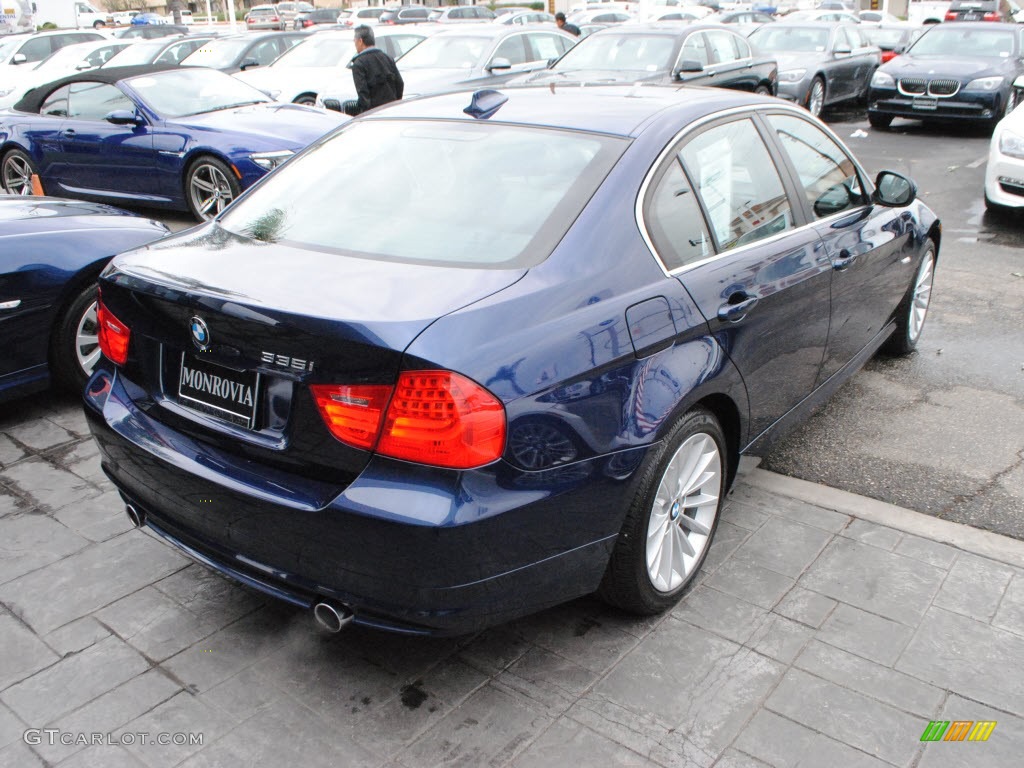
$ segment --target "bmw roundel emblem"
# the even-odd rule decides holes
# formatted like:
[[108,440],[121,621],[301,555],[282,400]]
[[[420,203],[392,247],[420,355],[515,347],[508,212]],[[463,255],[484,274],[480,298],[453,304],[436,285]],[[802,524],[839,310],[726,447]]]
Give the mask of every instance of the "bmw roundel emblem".
[[210,335],[208,327],[204,320],[197,316],[193,316],[190,321],[190,330],[193,342],[199,349],[204,350],[209,347]]

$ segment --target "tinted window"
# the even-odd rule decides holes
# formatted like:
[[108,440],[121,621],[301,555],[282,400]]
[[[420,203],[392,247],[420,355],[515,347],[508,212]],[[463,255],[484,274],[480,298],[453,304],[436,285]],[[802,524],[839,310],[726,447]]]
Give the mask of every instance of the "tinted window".
[[85,120],[102,120],[106,115],[115,110],[129,110],[134,111],[135,105],[115,86],[102,83],[81,82],[72,84],[71,88],[68,112],[70,118]]
[[42,37],[29,40],[22,45],[18,52],[26,56],[27,62],[37,62],[49,56],[53,50],[51,47],[51,38],[47,37]]
[[43,103],[40,109],[40,114],[45,115],[59,117],[66,117],[68,110],[68,98],[70,90],[70,86],[63,86],[51,94]]
[[[910,51],[911,55],[974,56],[985,57],[1008,58],[1013,54],[1015,35],[1009,31],[977,28],[973,25],[956,26],[936,25],[914,44]],[[982,27],[988,25],[976,25]]]
[[680,60],[691,60],[699,62],[701,65],[706,66],[710,63],[709,53],[706,41],[703,34],[697,33],[687,37],[680,54]]
[[381,39],[390,42],[392,51],[393,58],[397,58],[405,54],[423,40],[423,38],[415,35],[392,35]]
[[667,168],[649,196],[645,218],[652,240],[667,270],[672,270],[707,257],[713,254],[713,246],[695,195],[681,168],[678,158],[673,156]]
[[230,232],[266,241],[282,241],[329,253],[342,253],[370,259],[475,267],[518,267],[537,263],[545,259],[577,216],[628,143],[613,137],[481,122],[356,121],[339,134],[277,170],[270,180],[230,207],[220,222]]
[[649,71],[668,70],[671,66],[671,58],[675,43],[673,37],[662,35],[631,34],[619,35],[612,33],[593,37],[571,48],[557,66],[556,70],[593,69],[632,71]]
[[157,57],[154,63],[161,64],[177,64],[202,45],[204,41],[183,41],[170,46]]
[[738,57],[742,59],[751,58],[752,54],[750,47],[746,40],[736,36],[732,37],[737,49]]
[[737,52],[732,37],[729,33],[722,31],[709,31],[706,34],[713,58],[713,63],[727,63],[737,60]]
[[778,174],[765,146],[752,123],[744,119],[711,128],[689,141],[680,153],[689,176],[694,181],[708,216],[712,231],[721,249],[742,245],[774,235],[793,226],[791,208]]
[[769,115],[768,121],[776,131],[797,172],[808,202],[812,207],[817,218],[825,217],[866,203],[855,165],[850,157],[828,136],[813,124],[793,116]]
[[525,45],[525,36],[517,34],[504,40],[498,47],[492,59],[504,58],[511,62],[512,65],[522,64],[527,61],[527,53]]
[[571,43],[558,35],[548,34],[531,34],[527,36],[532,52],[530,60],[534,61],[547,60],[561,56],[567,50]]

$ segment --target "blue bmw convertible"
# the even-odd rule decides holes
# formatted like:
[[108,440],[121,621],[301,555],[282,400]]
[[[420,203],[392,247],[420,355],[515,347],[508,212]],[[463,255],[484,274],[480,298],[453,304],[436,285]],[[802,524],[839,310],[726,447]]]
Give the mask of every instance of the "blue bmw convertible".
[[295,153],[347,120],[344,116],[297,105],[275,103],[263,93],[219,71],[198,68],[167,70],[153,67],[99,69],[77,74],[34,89],[9,112],[0,115],[0,187],[9,194],[31,194],[31,176],[37,173],[47,194],[105,202],[191,211],[200,221],[212,218],[243,191]]
[[101,279],[101,364],[86,387],[85,408],[106,472],[124,496],[129,517],[214,569],[310,611],[331,631],[351,622],[408,633],[465,633],[596,591],[614,604],[643,615],[669,609],[693,583],[707,552],[741,454],[766,443],[802,418],[881,349],[910,354],[923,333],[941,235],[940,224],[907,177],[884,170],[872,180],[835,134],[803,109],[773,99],[730,91],[667,86],[564,88],[556,86],[440,95],[392,105],[362,117],[294,159],[214,221],[113,261]]

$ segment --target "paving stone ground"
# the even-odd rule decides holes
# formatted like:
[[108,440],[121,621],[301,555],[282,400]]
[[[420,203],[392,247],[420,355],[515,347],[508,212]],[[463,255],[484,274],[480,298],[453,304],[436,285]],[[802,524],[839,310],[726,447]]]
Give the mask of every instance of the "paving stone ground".
[[[731,496],[700,581],[679,606],[664,616],[637,620],[587,598],[467,638],[413,639],[354,629],[332,636],[318,631],[309,615],[270,601],[193,563],[151,536],[131,529],[100,464],[75,401],[46,398],[0,410],[0,767],[135,768],[266,766],[417,768],[424,766],[657,766],[691,768],[885,768],[1018,767],[1024,743],[1024,557],[986,558],[964,548],[761,488],[742,477]],[[998,722],[987,743],[921,742],[920,738],[930,720]],[[1006,539],[1007,552],[1024,544]]]

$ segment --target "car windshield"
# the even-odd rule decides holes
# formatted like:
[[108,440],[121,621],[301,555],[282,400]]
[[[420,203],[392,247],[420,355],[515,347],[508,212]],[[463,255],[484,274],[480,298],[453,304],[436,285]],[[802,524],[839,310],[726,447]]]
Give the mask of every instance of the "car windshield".
[[251,40],[243,38],[228,40],[212,40],[186,57],[181,63],[184,66],[202,66],[216,69],[228,66],[251,44]]
[[1010,31],[980,29],[937,25],[916,42],[909,51],[910,55],[919,56],[960,56],[1002,58],[1008,58],[1013,54],[1015,33]]
[[176,118],[271,101],[262,92],[235,78],[215,70],[203,69],[199,70],[173,70],[132,78],[126,81],[129,87],[133,89],[151,109],[163,118]]
[[401,59],[401,70],[408,70],[422,68],[462,69],[474,67],[479,63],[491,46],[493,39],[488,37],[460,36],[451,36],[443,35],[428,39],[411,50]]
[[902,29],[884,28],[876,28],[874,29],[866,28],[861,31],[867,37],[871,44],[883,48],[891,49],[900,44],[906,31]]
[[344,37],[328,37],[317,35],[299,43],[282,55],[273,63],[273,67],[329,67],[344,64],[351,60],[356,54],[352,36]]
[[650,72],[667,71],[672,67],[676,38],[672,35],[609,34],[603,33],[588,38],[569,50],[554,67],[554,71],[565,71],[589,69]]
[[829,28],[797,27],[787,27],[782,25],[770,24],[761,27],[749,36],[750,41],[762,52],[779,53],[793,53],[824,52],[828,50],[829,34]]
[[15,50],[24,42],[26,38],[21,37],[0,42],[0,60],[5,60],[12,55]]
[[151,42],[147,41],[135,43],[127,47],[112,57],[105,63],[104,68],[142,65],[152,63],[170,42],[165,39],[159,39]]
[[398,120],[371,120],[352,123],[342,132],[279,169],[272,178],[232,206],[220,220],[223,227],[236,235],[369,259],[479,268],[519,268],[543,261],[560,240],[628,143],[616,137],[484,122],[463,123]]

